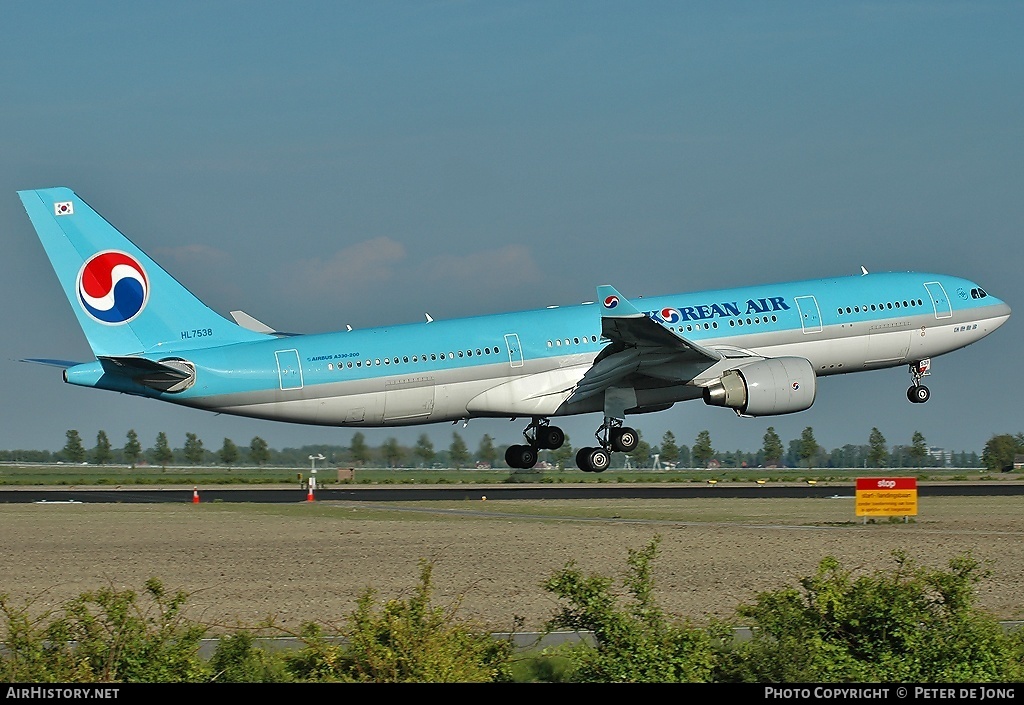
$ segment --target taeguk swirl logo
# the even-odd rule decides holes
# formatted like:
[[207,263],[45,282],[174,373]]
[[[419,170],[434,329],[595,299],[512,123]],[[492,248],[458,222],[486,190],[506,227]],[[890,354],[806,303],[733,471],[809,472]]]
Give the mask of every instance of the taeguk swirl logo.
[[129,254],[119,251],[104,251],[96,254],[86,261],[78,275],[77,290],[80,303],[87,314],[98,322],[110,325],[117,325],[129,322],[144,309],[148,300],[149,286],[147,275],[138,260]]

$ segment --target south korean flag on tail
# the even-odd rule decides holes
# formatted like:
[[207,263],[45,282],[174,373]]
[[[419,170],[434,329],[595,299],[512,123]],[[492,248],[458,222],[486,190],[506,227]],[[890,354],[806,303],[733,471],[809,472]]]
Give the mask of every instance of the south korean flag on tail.
[[54,208],[55,216],[73,215],[73,202],[68,201],[66,202],[54,202]]

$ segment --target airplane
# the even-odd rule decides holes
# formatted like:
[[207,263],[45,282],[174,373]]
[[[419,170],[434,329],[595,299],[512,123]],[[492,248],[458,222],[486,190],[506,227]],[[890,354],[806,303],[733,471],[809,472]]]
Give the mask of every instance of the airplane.
[[955,276],[916,272],[862,273],[847,276],[629,299],[609,284],[598,285],[595,302],[450,320],[427,319],[423,322],[320,334],[282,333],[239,310],[229,319],[215,313],[67,187],[18,192],[96,359],[89,362],[26,359],[63,368],[66,383],[146,397],[207,411],[295,423],[342,427],[390,427],[490,418],[529,419],[522,443],[509,446],[504,459],[511,468],[532,469],[541,450],[561,448],[566,434],[551,419],[579,414],[602,413],[596,444],[578,449],[575,462],[583,472],[606,471],[613,452],[632,452],[640,435],[625,423],[628,415],[661,411],[683,401],[702,399],[707,405],[728,408],[743,418],[779,415],[809,410],[817,395],[817,378],[907,365],[912,379],[906,395],[914,403],[928,402],[931,392],[921,381],[931,373],[931,359],[975,343],[1008,321],[1011,307],[974,282]]

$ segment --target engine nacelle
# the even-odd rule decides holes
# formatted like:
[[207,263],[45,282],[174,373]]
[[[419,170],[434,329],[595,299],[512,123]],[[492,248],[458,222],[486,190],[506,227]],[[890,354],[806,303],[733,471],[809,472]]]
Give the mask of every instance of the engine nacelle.
[[816,393],[816,377],[810,362],[806,358],[794,357],[779,357],[767,359],[726,371],[719,380],[704,388],[703,397],[706,404],[732,408],[745,415],[752,416],[778,415],[802,411],[812,407]]

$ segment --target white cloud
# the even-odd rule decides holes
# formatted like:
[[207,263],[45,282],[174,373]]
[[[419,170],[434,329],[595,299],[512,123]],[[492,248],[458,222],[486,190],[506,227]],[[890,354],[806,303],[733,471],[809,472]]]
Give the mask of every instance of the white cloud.
[[379,237],[349,246],[323,259],[307,259],[285,264],[287,285],[303,295],[320,295],[345,296],[358,294],[368,288],[375,289],[393,280],[399,273],[395,270],[406,259],[406,251],[403,245],[387,237]]
[[510,245],[500,249],[478,252],[461,255],[440,255],[424,262],[419,268],[424,280],[434,284],[445,283],[463,290],[491,293],[508,292],[510,284],[532,284],[541,281],[542,273],[532,258],[527,247],[520,245]]

